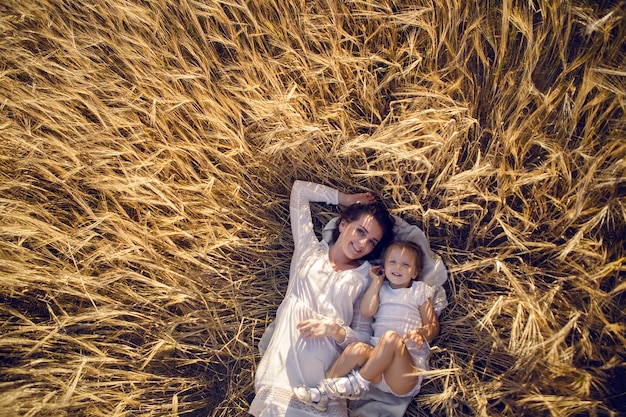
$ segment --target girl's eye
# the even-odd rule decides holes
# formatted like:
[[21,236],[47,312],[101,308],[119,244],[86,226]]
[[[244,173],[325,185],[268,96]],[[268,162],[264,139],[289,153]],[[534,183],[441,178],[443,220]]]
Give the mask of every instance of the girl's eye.
[[360,236],[364,236],[365,234],[365,230],[361,228],[359,228],[358,227],[357,232]]

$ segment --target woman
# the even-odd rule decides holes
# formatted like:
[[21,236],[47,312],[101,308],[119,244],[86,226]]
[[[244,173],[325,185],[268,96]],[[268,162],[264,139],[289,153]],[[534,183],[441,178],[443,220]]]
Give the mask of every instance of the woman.
[[[293,387],[303,384],[312,384],[322,378],[339,355],[341,348],[355,341],[367,341],[371,335],[370,321],[361,318],[358,312],[358,303],[368,283],[369,262],[363,261],[369,257],[377,257],[380,251],[393,237],[393,220],[385,208],[375,200],[371,193],[346,194],[326,186],[297,180],[291,190],[290,211],[294,244],[294,253],[291,265],[289,282],[285,298],[277,310],[274,332],[255,374],[256,394],[249,411],[255,417],[300,417],[320,415],[318,411],[299,402],[293,395]],[[316,237],[313,227],[310,206],[311,201],[347,206],[335,229],[335,240],[332,246]],[[347,416],[346,402],[333,401],[328,406],[328,415]]]

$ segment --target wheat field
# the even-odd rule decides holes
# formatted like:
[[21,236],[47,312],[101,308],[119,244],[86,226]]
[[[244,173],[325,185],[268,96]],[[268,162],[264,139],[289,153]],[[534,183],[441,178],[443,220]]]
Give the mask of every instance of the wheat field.
[[[431,365],[433,373],[407,411],[407,416],[617,416],[626,413],[625,235],[626,227],[626,7],[625,1],[587,1],[304,0],[3,0],[0,9],[0,415],[13,416],[245,416],[252,396],[258,342],[285,292],[292,246],[288,213],[289,191],[294,178],[319,182],[348,191],[375,191],[398,216],[422,228],[449,269],[448,300]],[[319,226],[337,214],[336,208],[316,205],[313,210]]]

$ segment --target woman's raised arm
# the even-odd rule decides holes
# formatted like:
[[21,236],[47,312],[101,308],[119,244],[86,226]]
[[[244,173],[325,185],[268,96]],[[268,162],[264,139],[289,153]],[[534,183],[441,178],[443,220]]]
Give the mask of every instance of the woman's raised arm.
[[314,232],[310,204],[312,202],[318,202],[339,205],[339,194],[338,190],[324,185],[298,180],[296,180],[292,187],[290,198],[290,211],[292,232],[295,249],[294,256],[304,248],[314,243],[318,242]]

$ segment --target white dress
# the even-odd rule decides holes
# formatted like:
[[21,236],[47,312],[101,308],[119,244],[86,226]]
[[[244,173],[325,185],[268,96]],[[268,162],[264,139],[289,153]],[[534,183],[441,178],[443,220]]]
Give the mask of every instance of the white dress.
[[419,307],[434,296],[435,289],[422,281],[414,281],[408,288],[400,288],[394,289],[390,286],[388,281],[384,281],[379,291],[379,304],[378,309],[374,316],[373,331],[373,338],[380,338],[387,330],[394,330],[401,336],[411,330],[421,328],[423,324]]
[[[256,395],[250,406],[250,413],[257,417],[347,416],[346,402],[330,401],[328,413],[321,413],[300,403],[293,395],[292,388],[300,384],[314,386],[322,380],[340,353],[341,348],[354,341],[367,341],[371,334],[371,322],[358,315],[358,304],[368,284],[369,263],[365,262],[355,269],[338,272],[333,269],[328,256],[329,245],[318,240],[314,232],[309,202],[338,203],[338,191],[329,187],[297,180],[292,187],[290,202],[290,212],[294,245],[294,254],[291,264],[289,282],[285,297],[277,311],[273,334],[255,374],[255,387]],[[346,331],[346,338],[340,347],[331,337],[308,339],[301,337],[296,325],[302,321],[311,318],[324,318],[339,323]]]

